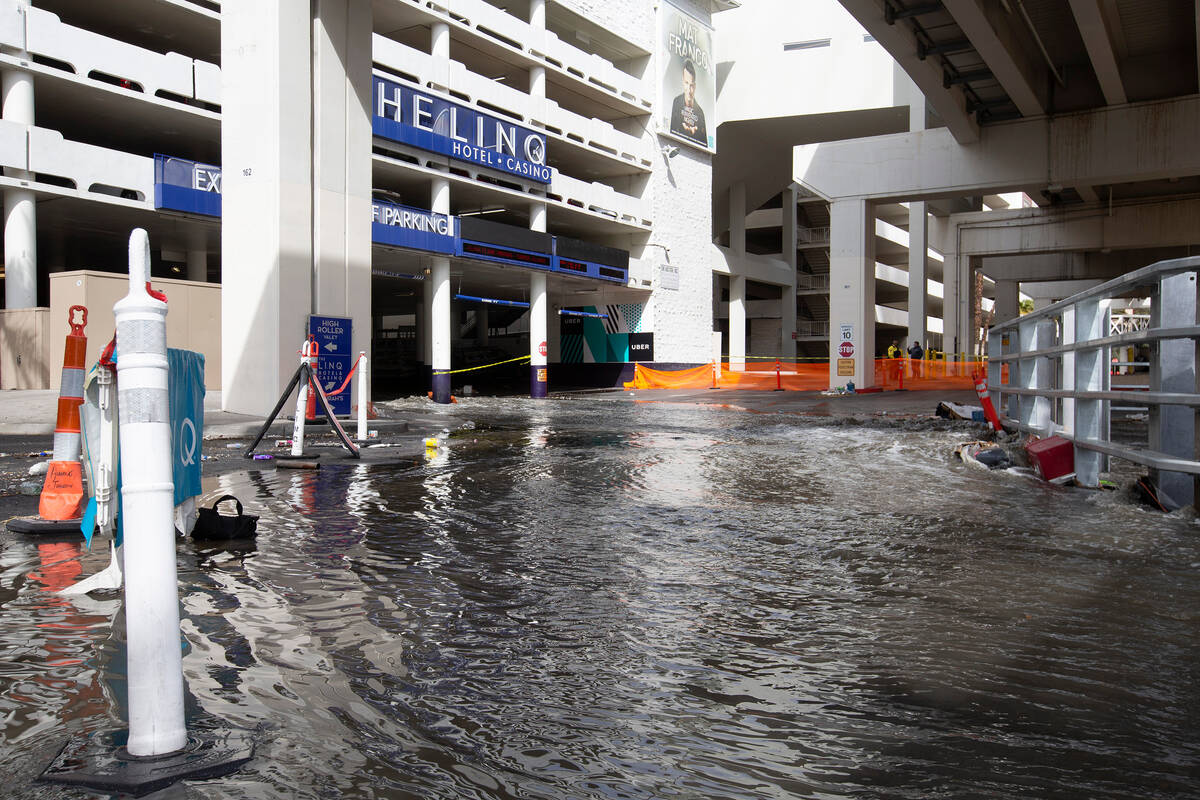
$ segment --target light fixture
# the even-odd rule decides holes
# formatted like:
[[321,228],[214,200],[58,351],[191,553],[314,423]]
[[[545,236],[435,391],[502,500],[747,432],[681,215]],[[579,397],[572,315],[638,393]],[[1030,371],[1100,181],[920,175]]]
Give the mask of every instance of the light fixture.
[[671,159],[678,155],[680,151],[680,147],[673,145],[663,145],[660,150],[667,159]]
[[505,211],[505,208],[501,207],[489,208],[487,209],[481,208],[474,211],[459,212],[458,216],[460,217],[482,215],[498,213]]

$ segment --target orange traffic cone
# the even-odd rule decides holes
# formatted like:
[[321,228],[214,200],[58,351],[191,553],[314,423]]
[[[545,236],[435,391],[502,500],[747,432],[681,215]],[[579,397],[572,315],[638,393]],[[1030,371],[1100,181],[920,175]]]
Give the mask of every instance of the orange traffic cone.
[[[66,341],[52,456],[39,500],[38,518],[14,518],[7,523],[8,530],[24,533],[59,533],[79,530],[86,499],[82,483],[80,414],[78,409],[82,403],[87,341],[84,331],[87,321],[87,307],[77,305],[69,307],[68,316],[70,328]],[[81,320],[76,322],[77,313]]]

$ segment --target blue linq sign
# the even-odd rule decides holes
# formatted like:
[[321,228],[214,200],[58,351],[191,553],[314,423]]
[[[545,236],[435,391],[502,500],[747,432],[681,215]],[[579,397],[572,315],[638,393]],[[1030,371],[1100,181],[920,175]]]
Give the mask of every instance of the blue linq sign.
[[546,165],[546,138],[542,134],[385,78],[373,76],[373,133],[377,136],[542,183],[551,183],[552,169]]
[[376,200],[372,204],[372,242],[408,248],[451,254],[455,251],[455,217]]
[[217,217],[221,216],[221,185],[222,173],[220,167],[179,158],[155,155],[155,207],[172,209]]

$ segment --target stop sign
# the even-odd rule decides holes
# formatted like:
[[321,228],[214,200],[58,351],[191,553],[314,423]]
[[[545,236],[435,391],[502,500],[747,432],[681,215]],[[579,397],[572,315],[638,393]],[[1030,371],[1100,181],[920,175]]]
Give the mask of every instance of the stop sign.
[[548,352],[547,343],[543,341],[538,346],[538,351],[541,356],[546,356]]
[[853,356],[855,350],[853,342],[845,341],[839,345],[838,350],[840,356],[844,358],[849,358]]

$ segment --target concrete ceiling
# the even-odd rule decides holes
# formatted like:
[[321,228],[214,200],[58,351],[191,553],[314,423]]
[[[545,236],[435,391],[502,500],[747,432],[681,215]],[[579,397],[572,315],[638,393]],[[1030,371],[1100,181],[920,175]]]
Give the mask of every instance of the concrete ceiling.
[[972,140],[979,126],[1006,119],[1084,110],[1195,94],[1200,86],[1197,38],[1200,21],[1195,0],[841,0],[843,5],[906,68],[961,143]]

